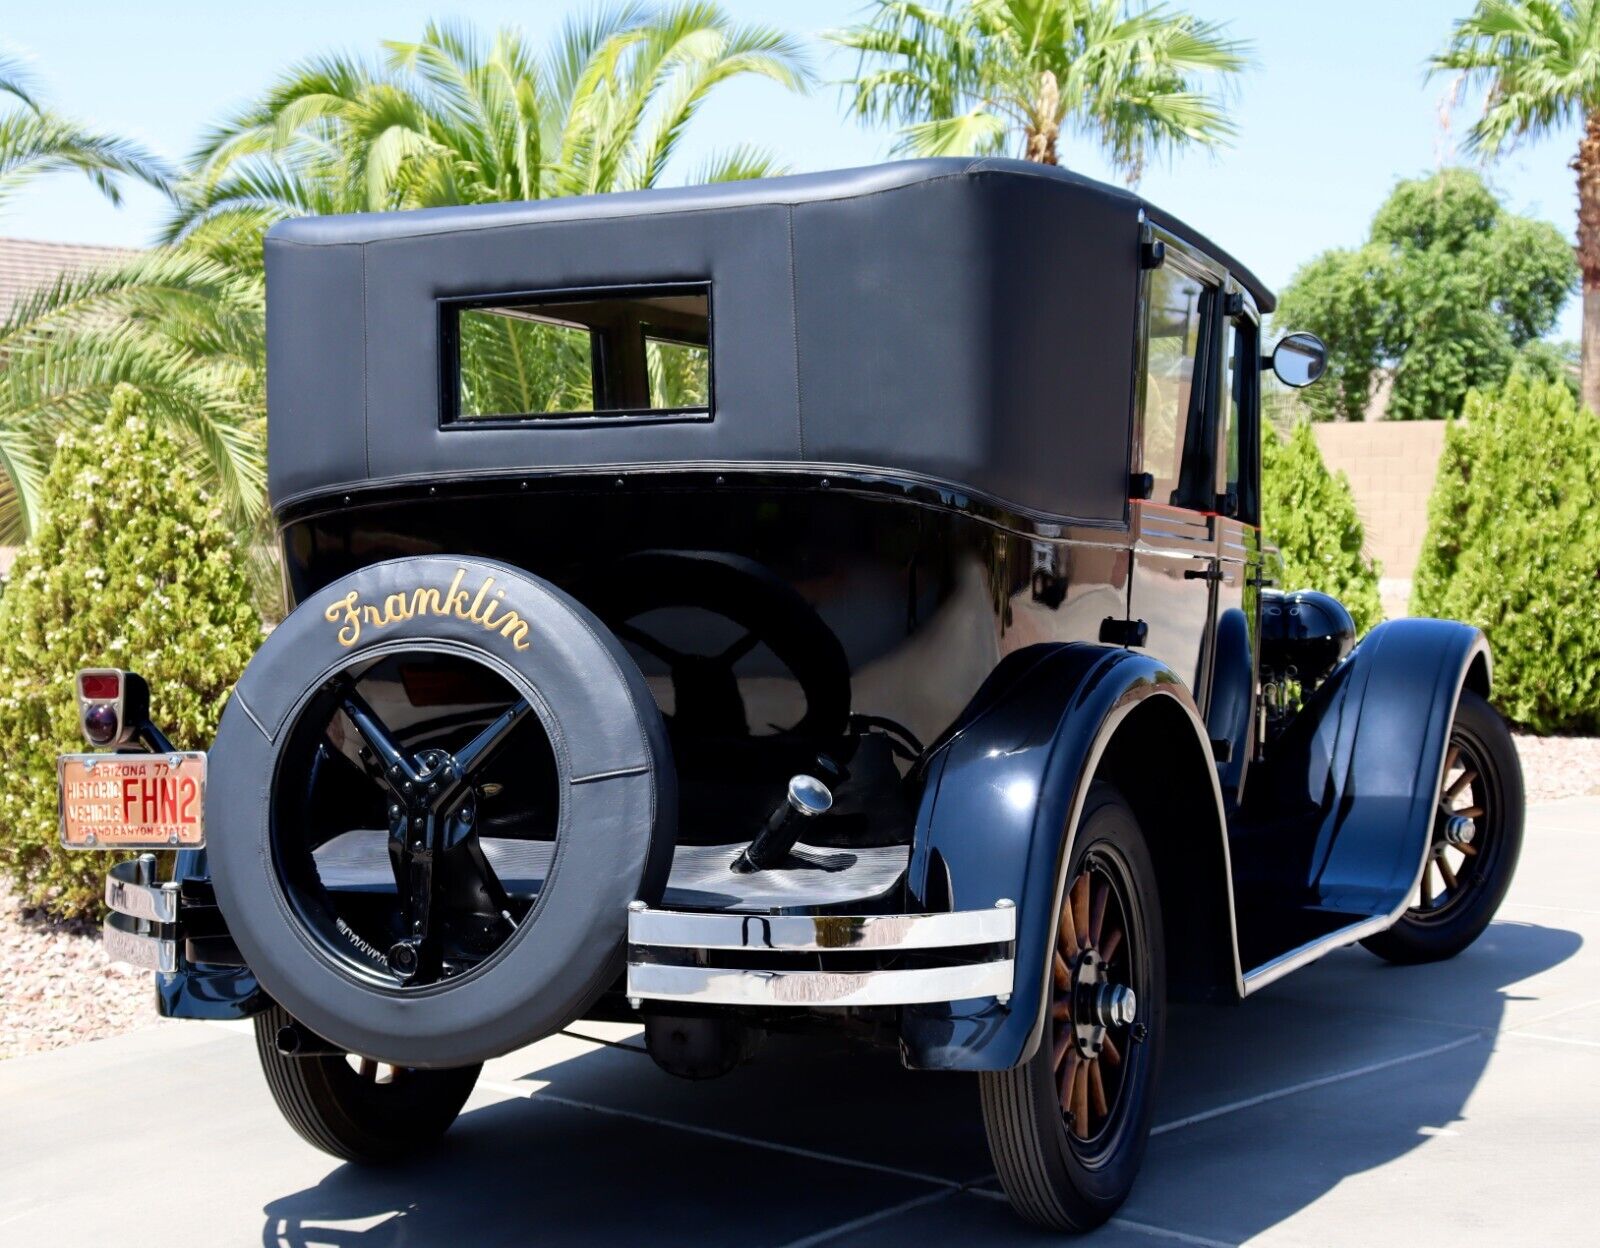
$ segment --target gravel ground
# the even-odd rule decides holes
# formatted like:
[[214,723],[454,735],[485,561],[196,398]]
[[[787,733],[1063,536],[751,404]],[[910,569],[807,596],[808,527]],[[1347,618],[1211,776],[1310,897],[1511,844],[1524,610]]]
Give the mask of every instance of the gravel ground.
[[[22,916],[13,895],[0,886],[0,1059],[51,1049],[158,1024],[148,973],[107,962],[96,933]],[[1522,758],[1530,803],[1600,792],[1600,738],[1540,738],[1518,735],[1515,740]]]
[[97,934],[78,925],[51,924],[23,914],[11,892],[0,885],[0,1059],[47,1050],[157,1024],[150,973],[108,962]]

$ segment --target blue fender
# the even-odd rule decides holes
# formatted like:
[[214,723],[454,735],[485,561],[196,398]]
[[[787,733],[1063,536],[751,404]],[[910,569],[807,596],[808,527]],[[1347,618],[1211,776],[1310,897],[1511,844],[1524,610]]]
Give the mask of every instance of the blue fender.
[[1427,619],[1400,619],[1377,625],[1327,678],[1269,750],[1269,764],[1252,775],[1243,814],[1244,833],[1284,848],[1283,853],[1250,863],[1276,877],[1266,881],[1305,906],[1372,920],[1371,930],[1381,930],[1405,910],[1417,884],[1428,847],[1449,732],[1462,688],[1469,683],[1488,694],[1491,656],[1480,630],[1461,623]]
[[1077,819],[1100,757],[1124,718],[1149,698],[1172,698],[1194,733],[1194,749],[1203,752],[1212,792],[1198,795],[1200,816],[1184,834],[1219,836],[1226,864],[1226,836],[1220,793],[1205,731],[1183,682],[1160,661],[1135,651],[1077,643],[1033,646],[1006,656],[951,733],[932,750],[918,818],[909,882],[915,900],[924,910],[981,909],[1009,899],[1018,909],[1015,986],[1010,1001],[976,1000],[905,1007],[901,1022],[902,1058],[911,1069],[1008,1070],[1033,1054],[1042,1033],[1049,982],[1048,966]]

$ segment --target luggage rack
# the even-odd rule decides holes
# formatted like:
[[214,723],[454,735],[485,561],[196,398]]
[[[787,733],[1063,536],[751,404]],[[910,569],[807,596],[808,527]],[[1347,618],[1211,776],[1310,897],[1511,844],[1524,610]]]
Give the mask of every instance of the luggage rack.
[[[1010,899],[1001,899],[990,909],[927,914],[853,915],[771,915],[656,910],[639,901],[629,906],[627,997],[636,1009],[646,1000],[771,1007],[846,1007],[924,1004],[991,997],[1007,1005],[1013,989],[1016,908]],[[853,969],[818,969],[828,955],[882,955],[876,960],[915,964]],[[732,965],[753,955],[772,965]]]

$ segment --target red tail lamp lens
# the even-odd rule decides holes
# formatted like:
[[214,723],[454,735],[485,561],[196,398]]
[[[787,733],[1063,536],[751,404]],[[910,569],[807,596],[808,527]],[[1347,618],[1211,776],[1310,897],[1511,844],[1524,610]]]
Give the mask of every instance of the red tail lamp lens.
[[120,695],[121,681],[119,673],[101,673],[81,673],[79,679],[81,696],[86,701],[116,701]]

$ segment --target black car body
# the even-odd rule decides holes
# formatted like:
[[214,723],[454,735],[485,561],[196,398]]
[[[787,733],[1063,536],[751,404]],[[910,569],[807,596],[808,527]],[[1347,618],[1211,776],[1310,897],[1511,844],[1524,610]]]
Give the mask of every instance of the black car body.
[[[1404,924],[1482,930],[1508,878],[1520,831],[1520,783],[1494,726],[1461,727],[1463,701],[1489,695],[1490,655],[1475,628],[1428,619],[1384,622],[1357,643],[1337,602],[1277,590],[1259,525],[1261,322],[1273,295],[1233,258],[1137,196],[1038,164],[950,159],[696,189],[287,222],[267,237],[270,483],[293,612],[240,682],[210,757],[206,851],[184,852],[166,892],[121,869],[118,941],[154,966],[167,1014],[271,1017],[262,1060],[297,1071],[349,1052],[427,1075],[481,1061],[585,1015],[640,1017],[663,1066],[701,1076],[742,1061],[763,1029],[843,1027],[897,1046],[911,1068],[982,1071],[991,1139],[1034,1139],[1034,1157],[1000,1169],[1022,1212],[1052,1225],[1085,1226],[1114,1209],[1139,1162],[1166,997],[1241,998],[1337,946],[1389,937],[1386,956],[1421,958]],[[1434,865],[1445,853],[1453,879],[1478,870],[1491,886],[1435,914]]]

